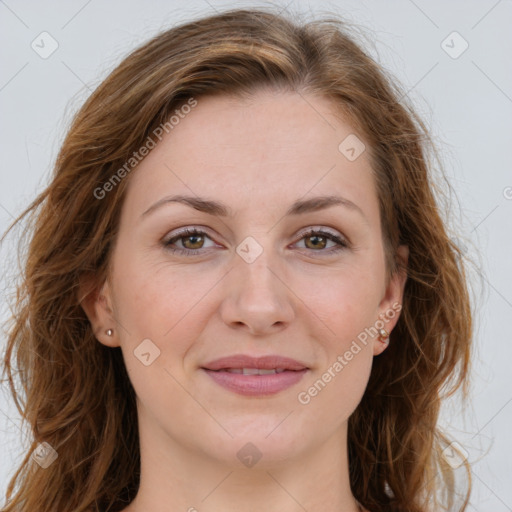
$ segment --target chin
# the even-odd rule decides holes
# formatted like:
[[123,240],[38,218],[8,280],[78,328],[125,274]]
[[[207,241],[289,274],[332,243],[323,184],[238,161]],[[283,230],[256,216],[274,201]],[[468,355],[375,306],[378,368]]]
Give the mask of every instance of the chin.
[[[280,413],[278,420],[274,414],[264,417],[260,415],[256,418],[252,416],[245,418],[238,417],[232,422],[222,422],[223,426],[232,434],[232,438],[227,434],[215,439],[210,439],[208,443],[210,453],[213,446],[216,452],[211,454],[213,458],[219,459],[235,469],[256,467],[260,469],[267,469],[278,466],[292,458],[299,457],[305,448],[304,442],[308,437],[299,424],[291,420],[293,414],[286,418],[287,413]],[[317,434],[312,432],[311,437]]]

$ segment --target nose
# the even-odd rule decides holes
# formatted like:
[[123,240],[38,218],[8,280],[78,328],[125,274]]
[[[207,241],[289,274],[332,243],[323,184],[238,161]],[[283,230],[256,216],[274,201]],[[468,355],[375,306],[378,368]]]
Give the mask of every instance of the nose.
[[220,311],[222,319],[230,328],[244,330],[254,335],[262,335],[275,333],[287,327],[293,319],[295,314],[293,306],[293,293],[277,263],[267,256],[269,251],[265,250],[252,264],[240,259],[228,275],[225,296],[221,305]]

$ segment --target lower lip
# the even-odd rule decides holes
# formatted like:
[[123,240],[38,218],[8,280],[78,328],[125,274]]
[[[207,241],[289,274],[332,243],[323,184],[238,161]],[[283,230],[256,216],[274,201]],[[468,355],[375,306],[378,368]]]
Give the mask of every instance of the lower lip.
[[286,389],[299,382],[308,369],[297,371],[286,371],[274,374],[258,375],[246,375],[221,371],[216,371],[203,369],[216,383],[236,393],[244,395],[253,396],[274,394]]

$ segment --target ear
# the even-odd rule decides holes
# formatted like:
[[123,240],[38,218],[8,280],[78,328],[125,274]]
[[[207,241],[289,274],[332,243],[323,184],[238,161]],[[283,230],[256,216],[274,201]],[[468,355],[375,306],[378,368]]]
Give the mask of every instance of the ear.
[[[120,345],[116,327],[117,325],[113,313],[110,286],[107,279],[99,290],[94,274],[85,274],[80,277],[79,294],[79,303],[86,314],[91,324],[92,329],[98,341],[103,344],[110,347],[115,347]],[[106,335],[107,329],[112,329],[113,333],[112,336]]]
[[[390,278],[386,288],[384,296],[379,305],[379,318],[384,324],[384,329],[390,334],[398,321],[402,307],[404,291],[407,278],[407,269],[409,253],[409,248],[405,245],[400,245],[397,250],[397,258],[401,265]],[[378,355],[384,351],[387,345],[381,342],[377,337],[374,343],[374,355]]]

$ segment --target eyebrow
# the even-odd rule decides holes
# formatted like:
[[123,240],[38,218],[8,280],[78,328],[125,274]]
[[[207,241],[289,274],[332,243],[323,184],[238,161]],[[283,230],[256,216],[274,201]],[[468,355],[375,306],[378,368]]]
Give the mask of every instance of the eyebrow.
[[[217,201],[207,199],[198,197],[179,195],[165,197],[159,200],[144,211],[141,217],[145,216],[166,204],[173,203],[179,203],[184,204],[206,214],[223,217],[232,217],[233,215],[231,208]],[[351,201],[340,196],[328,195],[326,196],[320,196],[308,199],[295,201],[286,212],[285,216],[298,215],[314,212],[336,206],[343,206],[350,210],[357,212],[366,220],[366,216],[360,207]]]

